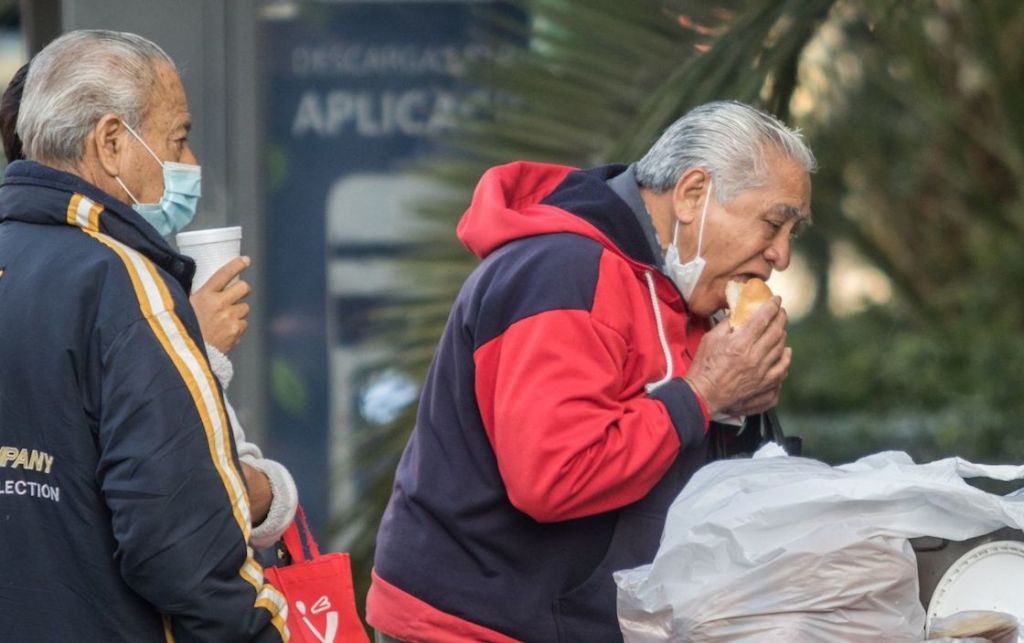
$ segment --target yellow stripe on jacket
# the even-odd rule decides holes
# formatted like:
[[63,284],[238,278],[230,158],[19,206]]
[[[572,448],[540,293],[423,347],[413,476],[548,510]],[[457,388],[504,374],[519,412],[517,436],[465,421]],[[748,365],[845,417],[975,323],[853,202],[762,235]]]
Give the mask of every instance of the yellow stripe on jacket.
[[95,239],[115,252],[125,265],[142,312],[165,352],[173,362],[191,395],[202,422],[213,464],[225,488],[232,507],[232,513],[246,544],[246,559],[238,573],[258,592],[254,605],[271,612],[271,621],[286,642],[289,638],[286,624],[287,604],[280,592],[264,581],[262,568],[256,560],[249,542],[251,530],[251,514],[244,482],[233,461],[230,440],[230,429],[221,398],[206,360],[174,311],[173,301],[164,281],[151,261],[133,249],[98,231],[100,205],[76,193],[70,200],[68,208],[68,223],[79,227]]

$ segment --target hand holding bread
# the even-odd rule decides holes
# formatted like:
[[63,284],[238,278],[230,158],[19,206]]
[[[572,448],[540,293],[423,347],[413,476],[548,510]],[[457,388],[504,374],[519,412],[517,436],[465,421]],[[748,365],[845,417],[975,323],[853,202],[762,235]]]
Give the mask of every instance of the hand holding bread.
[[774,297],[761,279],[751,279],[746,282],[729,282],[726,295],[730,308],[730,323],[718,325],[704,336],[685,379],[704,400],[711,415],[722,412],[737,416],[761,412],[776,405],[782,382],[786,376],[791,358],[791,349],[785,346],[787,317],[778,297]]

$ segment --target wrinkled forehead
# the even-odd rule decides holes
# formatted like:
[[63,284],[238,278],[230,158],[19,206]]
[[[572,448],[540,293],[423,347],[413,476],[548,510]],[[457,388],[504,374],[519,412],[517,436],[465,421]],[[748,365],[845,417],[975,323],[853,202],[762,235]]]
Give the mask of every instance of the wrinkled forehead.
[[183,127],[187,129],[191,127],[191,119],[184,87],[178,74],[172,65],[163,61],[156,62],[157,82],[153,87],[145,120],[143,125],[144,129],[154,128],[166,131]]
[[754,187],[741,191],[733,197],[727,205],[735,205],[757,215],[770,215],[779,220],[787,220],[791,218],[803,221],[810,220],[811,185],[809,173],[797,162],[786,157],[776,157]]
[[811,217],[811,185],[810,174],[800,162],[790,157],[781,154],[776,156],[769,172],[769,188],[768,192],[771,196],[765,206],[773,209],[786,218],[795,218],[808,221]]

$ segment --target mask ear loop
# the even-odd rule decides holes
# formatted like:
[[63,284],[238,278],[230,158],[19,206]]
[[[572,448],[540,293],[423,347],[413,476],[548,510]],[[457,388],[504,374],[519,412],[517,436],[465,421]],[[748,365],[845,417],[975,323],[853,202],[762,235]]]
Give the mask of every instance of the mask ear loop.
[[[164,167],[164,163],[138,134],[134,130],[131,126],[129,126],[122,118],[122,123],[127,130],[140,142],[162,168]],[[115,179],[133,201],[136,205],[141,203],[126,186],[118,175]]]
[[118,175],[115,179],[126,193],[127,193],[136,205],[140,203],[136,197],[133,194],[126,186]]
[[713,195],[713,183],[709,177],[709,185],[707,195],[702,209],[701,220],[698,235],[698,245],[694,259],[700,258],[701,254],[703,235],[708,206]]
[[137,134],[126,122],[122,121],[122,123],[127,130],[136,138],[159,164],[163,167],[164,163],[155,153],[145,141],[142,137]]
[[[709,179],[708,193],[703,205],[698,235],[698,244],[695,256],[691,261],[699,258],[701,254],[704,226],[708,206],[713,194],[713,182]],[[679,220],[676,218],[673,229],[672,247],[676,247],[679,225]]]

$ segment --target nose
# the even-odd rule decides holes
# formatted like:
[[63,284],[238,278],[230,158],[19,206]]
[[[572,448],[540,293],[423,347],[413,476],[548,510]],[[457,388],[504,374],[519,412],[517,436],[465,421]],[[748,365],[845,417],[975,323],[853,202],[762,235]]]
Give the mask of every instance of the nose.
[[182,153],[181,160],[182,163],[195,165],[199,163],[198,162],[191,149],[187,142]]
[[773,239],[771,243],[764,251],[764,258],[771,265],[773,270],[782,271],[786,269],[790,263],[791,253],[790,239],[788,234],[779,234]]

